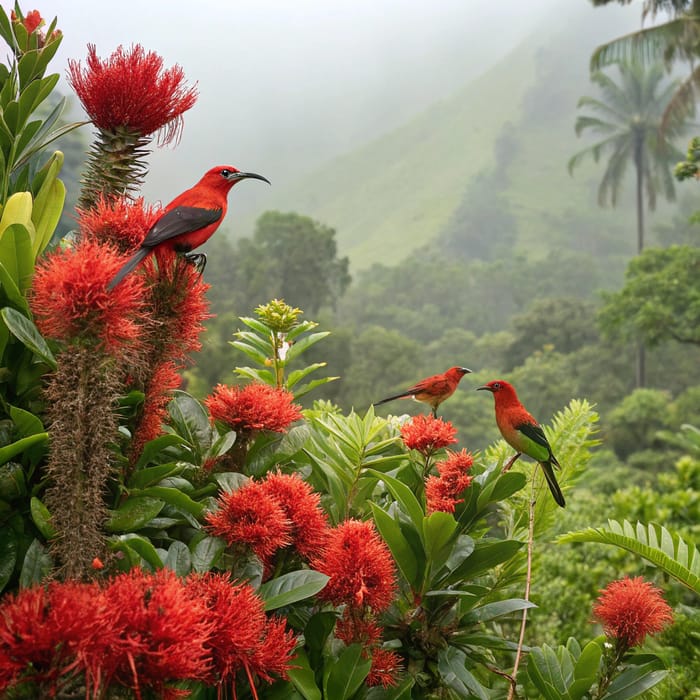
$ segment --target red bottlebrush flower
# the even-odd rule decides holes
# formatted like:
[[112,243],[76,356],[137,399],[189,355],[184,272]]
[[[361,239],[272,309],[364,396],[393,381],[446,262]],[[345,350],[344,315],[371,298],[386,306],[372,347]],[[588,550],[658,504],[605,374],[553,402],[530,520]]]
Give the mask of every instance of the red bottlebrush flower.
[[[23,17],[22,23],[28,34],[32,34],[45,23],[38,10],[31,10]],[[15,12],[12,9],[10,18],[12,22],[17,22],[19,21]]]
[[145,206],[143,197],[133,200],[124,197],[116,198],[106,198],[101,196],[92,208],[84,210],[79,210],[79,228],[84,238],[97,243],[112,245],[123,254],[130,253],[141,244],[147,233],[159,215],[159,208],[154,206]]
[[368,675],[366,679],[366,684],[371,687],[380,685],[385,688],[398,685],[398,676],[403,669],[402,658],[396,653],[390,650],[379,647],[372,650],[371,655],[371,660],[372,664]]
[[211,671],[206,646],[214,626],[208,619],[204,604],[194,599],[182,581],[169,569],[162,569],[152,574],[136,569],[114,578],[104,590],[106,610],[102,623],[114,639],[104,651],[101,666],[105,683],[116,682],[131,689],[150,688],[161,697],[176,697],[176,692],[165,684],[180,680],[204,680]]
[[165,362],[157,365],[145,389],[145,395],[141,418],[135,431],[132,442],[132,455],[137,458],[141,453],[145,444],[162,434],[167,414],[167,406],[172,397],[172,392],[181,386],[182,379],[177,370],[176,365],[172,362]]
[[121,45],[106,61],[98,58],[95,45],[88,45],[88,55],[85,70],[78,61],[68,60],[68,79],[92,122],[101,130],[114,131],[122,127],[146,137],[164,128],[163,143],[169,143],[178,136],[183,113],[192,107],[196,100],[196,88],[186,86],[183,69],[177,65],[167,70],[163,70],[163,59],[154,52],[147,52],[139,44],[126,51]]
[[661,590],[649,582],[644,581],[642,577],[631,578],[627,577],[612,582],[602,590],[593,611],[594,616],[602,623],[606,635],[616,639],[627,648],[641,645],[647,635],[659,632],[672,620],[672,610],[663,598]]
[[293,633],[285,631],[284,621],[268,620],[264,612],[264,603],[248,584],[234,584],[226,575],[209,573],[189,577],[187,587],[192,597],[202,602],[206,610],[206,617],[214,624],[205,646],[212,663],[206,680],[208,684],[223,686],[234,683],[238,672],[244,670],[249,679],[254,674],[271,682],[273,673],[285,678],[291,659],[291,654],[296,642]]
[[203,322],[211,317],[206,296],[209,285],[204,282],[199,271],[182,257],[171,251],[157,251],[155,255],[149,256],[143,263],[147,288],[146,302],[156,323],[150,334],[150,342],[158,358],[168,357],[174,360],[184,360],[191,353],[201,349],[200,335],[204,330]]
[[213,393],[204,401],[213,419],[220,421],[236,431],[270,430],[276,432],[285,432],[288,425],[302,417],[301,410],[293,401],[294,397],[289,391],[260,383],[251,383],[241,388],[220,384],[216,386]]
[[374,617],[365,615],[363,611],[358,611],[354,608],[346,607],[342,617],[336,622],[335,633],[335,637],[348,645],[355,643],[359,643],[365,648],[372,648],[378,646],[381,640],[382,632]]
[[417,450],[427,457],[433,454],[438,450],[457,442],[456,436],[456,430],[450,422],[446,422],[439,418],[435,418],[431,415],[422,415],[413,416],[413,418],[401,426],[401,436],[407,448]]
[[212,533],[225,539],[229,545],[240,543],[249,546],[258,557],[267,564],[276,551],[291,544],[291,523],[279,502],[268,494],[261,484],[249,481],[236,491],[223,493],[218,499],[219,507],[217,511],[208,514],[206,519]]
[[279,503],[291,523],[291,532],[292,544],[303,558],[308,559],[320,553],[328,530],[328,522],[327,517],[320,504],[320,496],[297,474],[283,474],[279,471],[275,473],[269,473],[261,484],[264,491]]
[[391,604],[395,593],[395,567],[390,551],[375,529],[371,522],[349,519],[330,530],[322,553],[311,562],[313,568],[331,577],[326,586],[318,595],[322,598],[328,600],[335,605],[345,604],[354,608],[368,607],[377,612],[384,610]]
[[66,342],[77,340],[98,341],[99,345],[109,353],[119,356],[132,349],[141,337],[143,313],[142,299],[144,291],[142,281],[136,276],[131,276],[115,289],[109,291],[106,286],[124,261],[111,249],[92,242],[85,242],[72,249],[60,250],[42,259],[37,266],[34,277],[31,304],[39,330],[48,337]]
[[464,498],[459,498],[463,491],[470,486],[472,479],[467,473],[473,465],[473,456],[464,449],[457,453],[448,451],[448,458],[436,464],[439,476],[430,475],[426,480],[425,486],[426,504],[428,513],[441,511],[453,513],[457,503],[463,502]]

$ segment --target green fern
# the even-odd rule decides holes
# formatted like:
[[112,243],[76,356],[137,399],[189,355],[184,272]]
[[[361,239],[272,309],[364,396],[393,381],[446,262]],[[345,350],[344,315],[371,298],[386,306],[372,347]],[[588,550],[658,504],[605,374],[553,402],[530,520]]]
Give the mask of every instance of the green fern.
[[671,532],[662,526],[651,523],[647,525],[638,522],[636,526],[625,520],[621,523],[614,520],[608,520],[609,528],[590,528],[566,534],[558,538],[558,542],[596,542],[615,545],[645,559],[658,567],[700,596],[700,554],[694,544],[685,542],[678,534]]

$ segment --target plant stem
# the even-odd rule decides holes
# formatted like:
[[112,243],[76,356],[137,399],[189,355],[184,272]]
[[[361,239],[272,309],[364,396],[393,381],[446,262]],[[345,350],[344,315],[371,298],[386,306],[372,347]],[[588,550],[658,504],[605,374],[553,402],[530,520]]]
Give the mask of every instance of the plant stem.
[[[529,507],[529,518],[527,548],[527,563],[525,592],[524,599],[529,602],[530,598],[531,581],[532,573],[532,560],[534,537],[535,511],[536,500],[535,495],[535,480],[533,475],[531,482],[531,495]],[[519,638],[513,670],[511,674],[510,686],[507,700],[512,700],[516,696],[517,676],[523,649],[527,619],[527,608],[523,608],[522,615]]]

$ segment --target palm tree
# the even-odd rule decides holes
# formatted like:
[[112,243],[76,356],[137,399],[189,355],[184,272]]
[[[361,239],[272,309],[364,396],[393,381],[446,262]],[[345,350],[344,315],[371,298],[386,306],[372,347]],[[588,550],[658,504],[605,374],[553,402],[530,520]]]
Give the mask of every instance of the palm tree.
[[602,206],[609,203],[616,206],[629,164],[633,165],[636,183],[637,233],[637,254],[644,249],[644,199],[650,210],[654,211],[659,191],[669,201],[676,199],[672,166],[686,155],[672,143],[685,132],[687,121],[680,114],[672,119],[664,131],[660,129],[665,110],[677,87],[677,83],[665,81],[661,63],[646,68],[638,61],[618,64],[620,79],[619,84],[600,70],[592,74],[591,79],[600,88],[601,98],[582,97],[578,104],[579,108],[588,108],[595,115],[579,115],[575,127],[577,135],[589,130],[604,137],[600,141],[574,155],[569,162],[570,173],[589,154],[597,163],[603,154],[610,154],[598,191],[598,202]]
[[[576,154],[569,161],[570,173],[585,157],[590,156],[597,162],[604,154],[609,156],[598,191],[599,204],[604,205],[609,201],[612,206],[616,205],[630,164],[634,170],[636,191],[637,254],[644,249],[644,204],[654,211],[659,193],[668,200],[676,199],[672,165],[685,156],[672,142],[685,131],[688,110],[678,111],[668,119],[663,132],[660,127],[667,107],[677,88],[677,83],[665,80],[663,64],[659,63],[646,67],[638,60],[618,63],[619,83],[601,71],[594,72],[591,79],[600,88],[601,98],[582,97],[578,107],[587,109],[593,114],[582,114],[577,119],[575,127],[577,135],[589,130],[603,137],[600,141]],[[641,348],[638,355],[637,384],[642,387],[645,381],[644,354]]]

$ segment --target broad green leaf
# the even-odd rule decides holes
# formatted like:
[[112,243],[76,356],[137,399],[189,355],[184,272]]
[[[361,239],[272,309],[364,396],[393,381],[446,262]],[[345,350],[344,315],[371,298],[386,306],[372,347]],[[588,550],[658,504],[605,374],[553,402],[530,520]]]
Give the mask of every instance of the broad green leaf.
[[15,569],[18,549],[17,536],[13,529],[9,525],[4,525],[0,530],[0,592],[6,587]]
[[349,700],[359,688],[368,674],[371,667],[371,660],[362,658],[362,647],[358,644],[353,644],[345,649],[336,660],[328,659],[324,671],[323,686],[324,698],[336,700]]
[[416,554],[404,536],[398,523],[380,507],[370,501],[370,504],[375,522],[379,532],[389,548],[399,569],[408,583],[414,590],[420,588],[418,577],[418,566],[416,558]]
[[17,433],[20,437],[25,437],[45,432],[43,424],[38,416],[31,412],[15,406],[9,406],[10,416],[16,427]]
[[27,486],[23,468],[21,464],[14,462],[8,462],[0,467],[0,500],[10,502],[23,497],[27,495]]
[[198,542],[191,551],[192,566],[193,570],[199,573],[203,573],[212,569],[223,552],[226,546],[225,542],[220,537],[208,536]]
[[210,449],[212,433],[208,415],[200,402],[188,394],[182,391],[176,391],[173,398],[168,405],[168,410],[178,432],[195,450],[199,458]]
[[40,499],[36,497],[32,497],[30,501],[30,512],[33,521],[40,533],[48,540],[53,539],[56,535],[56,531],[51,520],[51,515],[49,511]]
[[640,696],[663,680],[669,672],[659,669],[660,662],[654,661],[640,666],[629,666],[614,678],[602,700],[629,700]]
[[425,545],[425,549],[429,564],[433,571],[436,571],[445,564],[451,552],[452,547],[448,546],[457,527],[457,523],[451,514],[439,511],[437,511],[423,519],[423,538]]
[[244,484],[248,482],[251,479],[247,476],[238,472],[223,472],[214,474],[213,478],[219,485],[223,491],[236,491]]
[[272,579],[261,586],[258,593],[265,602],[265,610],[268,611],[280,608],[311,597],[323,589],[329,580],[328,576],[317,571],[308,569],[290,572]]
[[[30,220],[27,225],[20,223],[15,223],[5,228],[0,235],[0,261],[10,274],[21,293],[25,294],[30,285],[34,267],[34,256],[32,250],[33,232],[33,225]],[[27,227],[31,227],[31,232]]]
[[191,555],[187,546],[179,540],[175,540],[171,544],[168,549],[167,555],[164,564],[169,568],[173,570],[178,576],[183,577],[189,574],[192,568]]
[[298,692],[302,695],[305,700],[322,700],[322,696],[321,691],[315,681],[315,674],[313,670],[310,666],[309,660],[303,647],[299,647],[294,652],[294,661],[287,673]]
[[537,607],[533,602],[522,599],[508,599],[487,604],[469,611],[462,619],[462,625],[472,624],[489,621],[505,615],[531,608]]
[[139,497],[130,497],[117,509],[110,512],[110,516],[105,525],[105,529],[110,532],[127,532],[139,529],[143,527],[159,514],[166,503],[162,500],[145,496]]
[[50,572],[53,565],[52,561],[45,547],[35,538],[26,552],[22,566],[19,582],[21,588],[26,588],[42,582]]
[[574,682],[569,688],[569,694],[572,700],[580,700],[587,692],[598,678],[603,650],[602,646],[599,640],[593,640],[587,644],[581,652],[576,661],[574,669]]
[[373,475],[382,481],[395,499],[399,502],[403,509],[412,521],[422,540],[423,538],[423,524],[424,514],[423,509],[414,494],[404,483],[393,477],[378,471],[368,469],[367,472]]
[[3,303],[12,304],[13,307],[22,311],[27,315],[29,314],[29,307],[25,296],[21,293],[17,284],[5,266],[0,261],[0,292],[2,296]]
[[135,489],[131,491],[132,497],[151,497],[162,501],[192,515],[199,519],[203,514],[205,509],[204,505],[195,501],[179,489],[162,486],[152,486],[139,490]]
[[129,548],[135,552],[155,570],[163,568],[163,562],[152,543],[148,538],[133,533],[129,533],[119,536],[111,542],[112,549],[124,551],[124,547]]
[[4,464],[16,456],[33,446],[48,440],[48,433],[43,432],[25,437],[1,448],[0,449],[0,464]]
[[470,671],[466,667],[467,658],[465,653],[449,645],[447,649],[441,650],[438,656],[438,670],[443,683],[464,698],[476,697],[480,700],[489,700],[489,695],[487,691]]
[[174,462],[167,463],[140,469],[134,472],[128,482],[129,488],[136,489],[142,489],[157,484],[165,478],[182,471],[182,465]]
[[56,368],[56,361],[48,345],[37,329],[33,322],[20,312],[10,307],[5,307],[0,312],[4,321],[11,333],[42,360],[52,368]]
[[187,444],[187,441],[180,435],[168,433],[160,436],[146,443],[142,452],[135,466],[137,471],[143,468],[157,457],[160,453],[170,447]]
[[466,579],[472,579],[476,576],[498,565],[511,559],[525,543],[514,540],[477,540],[475,546],[474,551],[447,579],[451,581],[460,581]]

